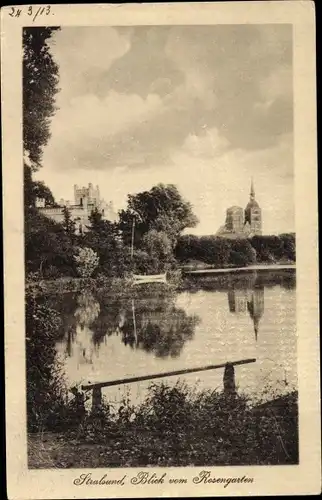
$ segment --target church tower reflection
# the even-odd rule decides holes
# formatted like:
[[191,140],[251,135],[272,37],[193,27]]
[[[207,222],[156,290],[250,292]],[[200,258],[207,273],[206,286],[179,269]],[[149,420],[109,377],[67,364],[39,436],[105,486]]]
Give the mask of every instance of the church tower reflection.
[[264,312],[264,286],[257,286],[252,290],[250,298],[247,302],[247,308],[254,325],[255,339],[257,341],[258,334],[259,322]]
[[259,324],[260,320],[263,315],[264,311],[264,286],[255,283],[251,288],[231,288],[228,292],[228,296],[229,310],[231,313],[242,314],[248,312],[253,322],[254,327],[255,339],[257,342],[259,328]]

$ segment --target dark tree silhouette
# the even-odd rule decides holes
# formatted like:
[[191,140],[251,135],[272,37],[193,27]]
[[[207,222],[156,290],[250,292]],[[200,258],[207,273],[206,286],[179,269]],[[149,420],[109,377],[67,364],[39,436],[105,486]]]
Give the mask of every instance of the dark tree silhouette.
[[43,148],[47,143],[50,137],[50,119],[54,115],[56,110],[55,101],[55,96],[58,91],[58,66],[55,62],[50,52],[50,48],[48,42],[52,36],[59,28],[55,27],[29,27],[23,29],[23,138],[24,150],[29,156],[30,165],[33,171],[38,170],[41,166]]
[[75,233],[76,226],[75,222],[72,218],[70,209],[69,208],[65,206],[63,209],[63,213],[64,219],[62,225],[66,233],[71,237],[73,237]]
[[135,219],[135,246],[139,247],[143,237],[147,232],[154,229],[159,232],[164,232],[174,245],[181,232],[188,227],[194,227],[198,221],[192,210],[191,204],[182,197],[175,185],[167,185],[159,184],[148,191],[143,192],[133,195],[128,195],[128,205],[127,210],[120,211],[120,228],[122,232],[124,241],[127,245],[131,243],[132,229],[133,219]]
[[40,181],[34,181],[32,178],[32,171],[30,167],[25,164],[24,167],[24,204],[26,211],[31,207],[35,207],[36,202],[36,198],[40,198],[45,200],[45,206],[57,206],[53,195],[50,189],[44,182]]

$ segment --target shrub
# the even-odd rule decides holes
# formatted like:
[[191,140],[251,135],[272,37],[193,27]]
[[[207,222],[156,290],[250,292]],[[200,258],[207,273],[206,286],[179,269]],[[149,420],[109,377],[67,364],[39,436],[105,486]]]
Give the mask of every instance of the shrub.
[[[250,242],[246,239],[241,239],[239,240],[233,240],[232,243],[232,251],[236,252],[239,254],[244,256],[245,265],[252,264],[256,263],[256,252],[255,248],[253,248]],[[233,264],[235,263],[230,254],[230,260]]]
[[60,277],[61,276],[61,272],[56,266],[50,265],[49,267],[45,269],[43,273],[43,277],[49,279],[55,279]]
[[222,391],[192,389],[181,383],[170,385],[163,383],[151,385],[147,396],[144,401],[137,406],[132,405],[128,397],[123,398],[118,408],[113,408],[104,402],[100,408],[88,414],[81,437],[82,441],[89,441],[107,445],[109,457],[101,452],[100,466],[130,466],[134,467],[151,465],[168,466],[178,466],[288,464],[298,464],[297,393],[291,393],[281,398],[266,404],[254,404],[247,396],[240,394],[230,397]]
[[62,420],[65,406],[64,399],[64,389],[61,380],[60,366],[56,357],[55,343],[59,334],[59,330],[61,323],[58,313],[47,305],[45,300],[42,304],[38,302],[31,296],[26,296],[26,343],[27,365],[27,407],[28,431],[40,430],[44,428],[56,428]]
[[88,278],[92,276],[94,272],[97,268],[99,264],[99,258],[96,253],[90,248],[78,248],[78,253],[74,257],[76,264],[77,272],[81,278]]
[[248,262],[246,255],[240,252],[234,251],[232,250],[230,253],[230,263],[234,266],[240,267],[244,267],[247,266]]

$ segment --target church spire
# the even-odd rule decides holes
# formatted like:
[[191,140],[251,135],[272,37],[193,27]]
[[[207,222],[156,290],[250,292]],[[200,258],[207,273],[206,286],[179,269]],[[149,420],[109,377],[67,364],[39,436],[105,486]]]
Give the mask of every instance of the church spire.
[[251,184],[250,197],[251,199],[255,199],[255,193],[254,186],[253,177],[251,177]]

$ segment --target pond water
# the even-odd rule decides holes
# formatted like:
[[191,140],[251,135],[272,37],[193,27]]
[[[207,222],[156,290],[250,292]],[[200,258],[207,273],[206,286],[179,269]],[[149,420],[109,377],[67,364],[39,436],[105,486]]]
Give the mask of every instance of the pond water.
[[[171,291],[159,285],[147,290],[144,285],[137,286],[130,292],[114,296],[101,291],[96,293],[85,291],[81,293],[52,297],[50,305],[60,312],[63,322],[57,347],[57,355],[63,364],[63,372],[67,386],[113,380],[236,361],[253,358],[257,361],[235,367],[235,379],[238,390],[254,397],[268,399],[297,389],[296,293],[295,270],[281,271],[254,271],[221,275],[196,276],[187,278],[180,290]],[[171,383],[176,383],[178,379],[202,389],[223,388],[223,369],[208,371],[159,379]],[[138,402],[143,399],[150,381],[103,388],[103,395],[116,402],[129,391],[132,402]]]

